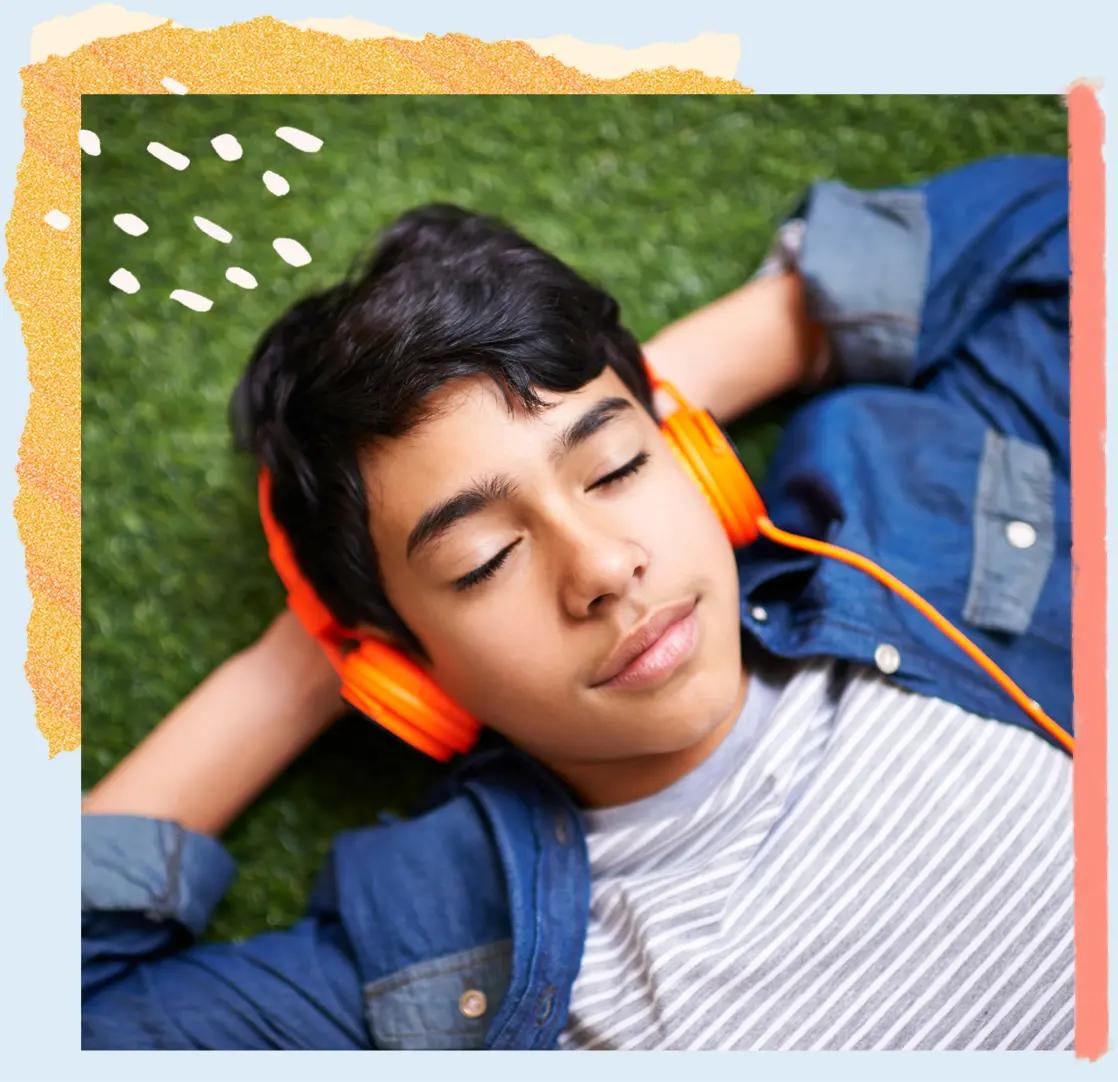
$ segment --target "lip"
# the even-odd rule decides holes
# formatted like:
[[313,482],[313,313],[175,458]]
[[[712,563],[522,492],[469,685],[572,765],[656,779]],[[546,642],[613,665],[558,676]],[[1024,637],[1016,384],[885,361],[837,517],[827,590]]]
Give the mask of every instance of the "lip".
[[693,651],[697,637],[697,623],[694,616],[697,598],[693,597],[661,607],[620,641],[600,668],[591,685],[596,688],[618,686],[642,686],[659,681],[680,666]]

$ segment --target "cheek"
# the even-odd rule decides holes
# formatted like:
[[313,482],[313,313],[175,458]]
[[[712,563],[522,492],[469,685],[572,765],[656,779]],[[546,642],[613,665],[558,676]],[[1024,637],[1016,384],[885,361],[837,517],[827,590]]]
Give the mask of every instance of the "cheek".
[[657,484],[648,488],[639,513],[651,544],[656,542],[661,558],[693,560],[697,557],[708,559],[715,553],[729,548],[728,540],[715,510],[696,481],[672,458],[664,466]]
[[707,599],[708,639],[707,654],[719,663],[740,653],[738,634],[740,607],[738,568],[733,548],[718,515],[700,487],[682,467],[673,462],[672,477],[660,487],[661,498],[647,512],[648,521],[655,524],[656,534],[648,536],[660,563],[663,578],[676,587],[688,584],[697,586]]
[[563,650],[553,620],[531,617],[532,612],[542,612],[541,599],[525,597],[522,591],[457,614],[449,620],[444,615],[430,621],[430,632],[424,640],[431,656],[433,676],[443,689],[465,707],[479,714],[532,709],[539,703],[554,697],[563,677]]

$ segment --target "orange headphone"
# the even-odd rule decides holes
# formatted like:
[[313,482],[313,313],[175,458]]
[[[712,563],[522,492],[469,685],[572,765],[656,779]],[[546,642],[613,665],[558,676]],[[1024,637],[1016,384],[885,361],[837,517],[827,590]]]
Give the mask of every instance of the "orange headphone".
[[[377,639],[340,625],[298,569],[285,533],[271,513],[270,473],[261,467],[258,493],[261,517],[271,560],[288,591],[288,603],[308,632],[319,642],[342,680],[342,696],[356,708],[420,750],[441,761],[469,750],[480,736],[481,723],[452,701],[420,668],[400,652]],[[680,407],[661,423],[661,431],[673,452],[709,500],[735,549],[763,536],[786,546],[839,560],[872,576],[912,605],[988,673],[1026,714],[1070,753],[1074,753],[1074,740],[991,659],[918,594],[869,559],[841,547],[781,530],[769,520],[764,504],[733,447],[708,412],[691,406],[671,383],[658,379],[645,361],[652,387],[664,389]]]

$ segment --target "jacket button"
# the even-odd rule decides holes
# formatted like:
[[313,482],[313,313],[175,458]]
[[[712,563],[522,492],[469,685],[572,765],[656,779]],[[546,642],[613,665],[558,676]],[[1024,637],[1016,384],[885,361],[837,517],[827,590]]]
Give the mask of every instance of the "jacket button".
[[458,1004],[461,1014],[468,1018],[477,1018],[482,1016],[487,1008],[487,998],[483,991],[476,989],[469,989],[460,996]]
[[1030,523],[1019,520],[1014,520],[1006,524],[1005,535],[1010,545],[1018,549],[1029,549],[1037,542],[1037,534],[1035,529]]
[[899,669],[901,660],[899,652],[895,646],[889,643],[880,643],[876,649],[874,655],[874,660],[877,667],[883,674],[893,674]]
[[554,836],[559,845],[565,845],[569,839],[569,834],[565,816],[561,811],[555,815],[553,830]]
[[538,1003],[536,1015],[536,1021],[538,1025],[542,1025],[546,1023],[552,1012],[554,1004],[556,990],[554,986],[549,985],[543,992]]
[[762,606],[756,605],[751,608],[751,615],[754,621],[760,623],[767,622],[768,616],[767,610]]

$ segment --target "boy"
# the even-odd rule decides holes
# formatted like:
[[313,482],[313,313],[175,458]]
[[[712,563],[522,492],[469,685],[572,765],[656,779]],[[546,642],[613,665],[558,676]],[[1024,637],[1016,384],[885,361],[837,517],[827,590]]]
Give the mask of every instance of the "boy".
[[[235,870],[214,835],[338,710],[336,677],[289,613],[210,678],[85,799],[83,825],[83,1047],[552,1048],[1069,1048],[1073,1039],[1070,760],[948,641],[876,583],[843,566],[758,542],[734,552],[708,504],[665,447],[640,353],[611,298],[501,224],[449,207],[414,210],[389,229],[361,275],[295,307],[263,338],[233,399],[240,440],[273,472],[273,507],[303,571],[336,618],[399,647],[498,737],[454,772],[414,819],[340,834],[299,924],[237,944],[192,944]],[[820,389],[788,423],[763,493],[774,522],[874,557],[931,601],[1070,728],[1066,163],[1009,157],[975,164],[910,189],[867,192],[818,183],[780,231],[773,255],[755,281],[659,334],[643,351],[654,368],[724,420],[785,389]]]

